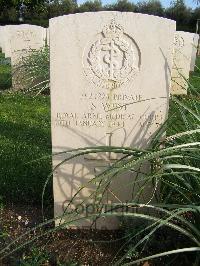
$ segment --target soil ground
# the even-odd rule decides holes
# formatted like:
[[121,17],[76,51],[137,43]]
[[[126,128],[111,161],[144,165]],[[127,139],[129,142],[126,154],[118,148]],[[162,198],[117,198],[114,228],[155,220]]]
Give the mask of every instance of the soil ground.
[[[80,265],[110,265],[111,262],[120,248],[120,241],[116,240],[121,238],[121,233],[116,231],[79,230],[71,229],[64,229],[51,233],[34,242],[34,246],[43,246],[50,256],[49,263],[43,265],[56,265],[57,261],[73,262],[80,263]],[[4,236],[0,242],[0,250],[20,236],[24,234],[29,230],[35,227],[42,222],[42,216],[40,208],[29,206],[15,206],[10,204],[10,205],[4,207],[1,211],[1,222],[0,227],[2,232],[4,232]],[[28,234],[23,236],[22,240],[20,240],[14,245],[10,251],[21,244],[27,242],[35,237],[48,231],[54,228],[52,224],[40,229],[33,230]],[[25,251],[19,251],[10,255],[0,263],[0,265],[16,265],[16,261],[21,257],[27,256]],[[30,243],[29,247],[32,247]]]
[[[34,229],[37,225],[43,221],[42,217],[41,208],[25,205],[16,205],[10,204],[1,208],[0,215],[0,252],[6,246],[11,243],[19,237],[23,235],[22,239],[20,239],[2,254],[8,254],[3,260],[0,260],[0,266],[41,266],[77,266],[79,265],[84,266],[103,265],[101,266],[113,265],[114,261],[121,257],[123,250],[120,255],[119,251],[124,243],[124,232],[118,231],[77,230],[73,229],[61,229],[45,235],[49,230],[54,229],[54,225],[50,224],[41,228]],[[144,256],[178,248],[178,243],[184,247],[192,244],[185,239],[171,231],[165,229],[156,233],[151,243],[146,245]],[[145,262],[140,265],[144,266],[157,265],[162,266],[166,265],[177,266],[191,266],[194,258],[189,254],[181,254],[170,258],[165,257],[152,262]],[[41,235],[42,233],[42,237],[28,244],[24,247],[10,254],[8,253],[23,244]],[[24,235],[28,230],[32,230],[28,234]],[[21,262],[27,261],[25,265]]]

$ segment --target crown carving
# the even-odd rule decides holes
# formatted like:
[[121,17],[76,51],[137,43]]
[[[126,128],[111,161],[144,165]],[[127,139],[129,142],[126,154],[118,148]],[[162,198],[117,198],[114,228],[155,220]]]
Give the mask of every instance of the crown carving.
[[118,24],[116,24],[115,20],[112,20],[110,24],[105,26],[103,29],[103,35],[107,38],[115,38],[121,36],[123,34],[123,30],[124,31],[122,26]]

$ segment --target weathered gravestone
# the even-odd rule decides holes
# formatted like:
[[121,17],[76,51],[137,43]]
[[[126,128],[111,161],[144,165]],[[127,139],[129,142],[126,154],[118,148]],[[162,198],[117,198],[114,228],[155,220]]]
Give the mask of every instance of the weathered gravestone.
[[9,25],[5,26],[6,51],[6,57],[11,57],[11,61],[13,65],[15,65],[20,61],[22,57],[26,56],[31,50],[35,50],[39,49],[44,46],[45,42],[46,34],[46,29],[42,27],[34,25],[23,24],[21,25]]
[[5,56],[6,58],[10,58],[11,56],[11,49],[10,36],[9,38],[10,34],[10,30],[9,30],[11,26],[12,25],[7,25],[5,26],[4,27],[4,50]]
[[194,34],[192,33],[177,31],[175,35],[174,46],[174,57],[173,64],[172,77],[172,81],[171,94],[187,94],[188,84],[189,75],[193,48],[193,42]]
[[[154,134],[164,122],[167,116],[172,60],[172,54],[175,29],[175,22],[173,21],[153,16],[131,13],[109,12],[98,12],[69,15],[50,19],[50,64],[51,88],[52,138],[53,153],[79,148],[103,145],[132,147],[139,148],[147,148]],[[96,187],[87,183],[111,163],[115,162],[116,157],[112,154],[102,154],[96,155],[92,154],[74,159],[60,166],[54,173],[54,189],[55,217],[62,215],[68,205],[73,208],[83,201],[85,202],[81,208],[81,214],[86,215],[88,203],[95,204],[89,197]],[[115,179],[102,197],[102,202],[106,204],[130,201],[132,198],[134,174],[130,172]],[[95,227],[101,229],[114,229],[119,227],[119,220],[115,217],[96,220]],[[66,155],[60,154],[53,157],[53,163],[54,167],[64,159]],[[76,223],[77,227],[86,227],[92,224],[87,220]],[[145,203],[152,198],[151,189],[144,197]],[[92,205],[90,211],[95,212],[96,206]],[[68,204],[76,193],[73,204]],[[78,193],[80,186],[86,186]]]
[[11,25],[5,26],[5,56],[11,58],[11,62],[13,75],[13,87],[17,89],[21,87],[21,81],[23,74],[20,67],[18,66],[22,64],[23,57],[24,58],[31,53],[30,52],[34,50],[38,50],[44,46],[45,45],[46,31],[47,30],[40,26],[23,24],[21,25]]
[[2,52],[5,53],[5,48],[6,50],[5,46],[6,48],[6,26],[2,26],[0,27],[1,37],[1,44]]
[[46,28],[46,43],[49,47],[50,43],[50,39],[49,32],[49,28]]
[[4,51],[4,26],[0,26],[0,47],[2,51],[3,53]]
[[194,71],[196,59],[197,53],[198,44],[199,40],[199,36],[198,34],[194,34],[193,39],[192,55],[191,58],[190,71]]

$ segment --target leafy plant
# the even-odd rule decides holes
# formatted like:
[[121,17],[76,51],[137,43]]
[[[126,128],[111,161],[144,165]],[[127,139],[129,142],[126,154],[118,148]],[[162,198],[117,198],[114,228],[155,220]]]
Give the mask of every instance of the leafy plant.
[[20,81],[22,89],[26,92],[34,93],[36,95],[43,93],[41,94],[49,94],[50,88],[49,81],[50,83],[50,75],[49,73],[50,69],[49,48],[47,45],[39,50],[32,50],[29,55],[23,58],[22,59],[19,63],[17,68],[16,71],[17,76],[20,76]]
[[24,254],[22,259],[20,261],[20,265],[23,266],[35,266],[48,265],[49,258],[49,254],[47,254],[43,249],[42,251],[37,248],[33,248],[31,251],[31,253],[27,255]]
[[[171,255],[190,252],[196,252],[197,254],[195,262],[197,266],[199,262],[200,240],[200,234],[199,223],[200,213],[199,200],[200,196],[199,183],[199,175],[200,171],[199,166],[200,156],[199,152],[200,142],[198,141],[200,132],[200,118],[198,112],[198,107],[199,103],[196,98],[191,100],[191,94],[186,101],[186,97],[173,97],[171,101],[171,114],[168,120],[158,132],[149,148],[144,150],[127,147],[94,147],[77,149],[66,152],[66,159],[60,164],[56,166],[55,170],[62,164],[74,158],[88,154],[92,154],[102,152],[110,152],[124,154],[123,158],[111,165],[101,173],[88,182],[98,184],[96,189],[89,197],[94,200],[96,205],[101,206],[102,195],[108,190],[112,180],[129,171],[133,172],[138,171],[138,167],[148,160],[152,165],[152,171],[142,175],[141,180],[144,181],[132,201],[126,203],[129,211],[121,214],[120,209],[125,203],[112,204],[112,211],[103,211],[87,216],[87,218],[92,220],[97,219],[102,216],[106,217],[115,216],[124,217],[125,225],[130,227],[129,233],[125,235],[123,244],[118,252],[125,252],[117,262],[113,259],[112,264],[119,265],[130,265],[137,264],[143,261],[150,260]],[[183,236],[187,239],[186,246],[180,247],[178,241],[173,249],[161,251],[155,254],[149,254],[144,252],[145,249],[157,233],[161,228],[167,228]],[[50,230],[50,232],[69,225],[75,221],[85,219],[85,217],[81,217],[75,212],[67,212],[68,205],[64,213],[61,217],[56,217],[64,221],[58,227]],[[154,196],[159,187],[161,193],[156,204],[150,201],[141,203],[138,199],[141,194],[150,183],[152,186],[152,191]],[[130,229],[134,226],[135,220],[142,221],[142,227],[137,230]],[[160,138],[168,127],[167,135],[161,147]],[[75,194],[71,201],[72,202],[85,187],[81,187],[79,191]],[[133,185],[140,180],[134,180],[127,186]],[[133,207],[138,212],[132,212]],[[128,217],[128,223],[125,221]],[[81,204],[85,204],[84,200]]]
[[[94,192],[91,193],[89,197],[95,202],[95,205],[101,206],[103,196],[108,191],[113,180],[129,171],[133,173],[138,171],[143,164],[148,161],[152,166],[152,172],[144,173],[139,172],[141,180],[135,179],[126,186],[134,186],[135,183],[141,183],[140,188],[131,202],[126,203],[130,211],[121,214],[120,209],[125,203],[118,203],[113,207],[112,211],[100,212],[96,214],[96,218],[110,216],[119,216],[124,218],[128,217],[131,224],[135,222],[135,219],[146,221],[148,224],[143,222],[144,227],[136,232],[130,233],[121,249],[127,251],[115,265],[131,265],[139,263],[143,261],[184,252],[197,252],[196,261],[196,266],[200,261],[199,253],[200,249],[200,213],[200,144],[199,140],[200,134],[200,123],[198,90],[191,86],[189,88],[190,94],[187,96],[172,97],[170,105],[171,109],[169,117],[163,127],[158,131],[149,148],[144,150],[127,147],[95,147],[73,150],[66,152],[66,159],[57,166],[56,168],[74,158],[90,153],[97,153],[106,152],[119,153],[123,155],[121,159],[110,166],[100,174],[95,176],[89,183],[98,184]],[[155,234],[164,227],[174,230],[188,239],[187,243],[190,247],[179,247],[180,243],[173,249],[134,260],[133,256],[139,256],[151,240]],[[152,197],[145,203],[138,200],[141,194],[150,183],[152,186],[152,195],[156,195],[158,188],[160,188],[159,196],[157,203],[152,203]],[[66,210],[63,218],[69,223],[71,218]],[[71,202],[85,189],[82,186],[79,191],[75,194]],[[167,135],[160,145],[160,139],[167,129]],[[140,211],[132,213],[131,208]],[[129,245],[137,237],[136,243]],[[75,219],[76,213],[72,218]],[[127,245],[131,248],[126,249]],[[129,263],[126,259],[130,259]]]

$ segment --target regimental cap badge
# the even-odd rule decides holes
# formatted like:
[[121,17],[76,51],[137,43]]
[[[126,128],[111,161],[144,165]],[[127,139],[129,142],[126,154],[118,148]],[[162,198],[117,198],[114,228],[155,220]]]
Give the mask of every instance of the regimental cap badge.
[[110,23],[104,26],[100,33],[96,35],[94,40],[88,44],[84,51],[83,59],[84,71],[88,80],[94,84],[95,86],[111,90],[116,89],[120,87],[131,80],[133,76],[139,72],[140,58],[140,51],[135,41],[129,35],[124,32],[124,28],[113,19],[112,19]]

